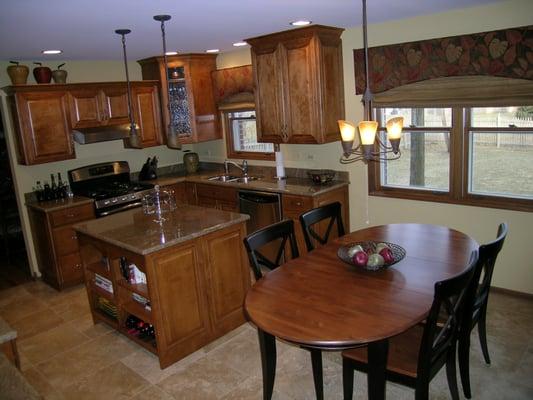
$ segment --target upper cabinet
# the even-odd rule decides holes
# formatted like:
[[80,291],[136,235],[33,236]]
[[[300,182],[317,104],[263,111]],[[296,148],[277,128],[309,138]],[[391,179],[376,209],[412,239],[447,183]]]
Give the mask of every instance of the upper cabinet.
[[[171,120],[176,129],[182,144],[203,142],[222,138],[218,115],[213,93],[213,84],[211,74],[216,68],[216,55],[206,54],[185,54],[167,57],[168,63],[168,68],[165,72],[165,67],[163,57],[154,57],[137,61],[141,66],[143,79],[159,80],[161,84],[161,103],[164,125],[167,126]],[[167,80],[170,85],[170,94],[167,90]],[[170,116],[168,110],[168,104],[170,100]]]
[[325,143],[339,140],[337,120],[344,119],[344,94],[341,33],[343,29],[318,25],[305,27],[245,40],[251,45],[252,62],[255,85],[256,116],[259,141],[275,143]]
[[69,119],[68,92],[64,89],[56,88],[56,90],[34,90],[29,86],[15,87],[8,99],[13,115],[13,119],[17,133],[18,160],[20,164],[30,165],[75,158],[74,146],[72,140]]
[[[20,164],[32,165],[75,158],[75,153],[71,130],[95,129],[104,127],[129,124],[129,118],[127,94],[127,86],[125,82],[106,83],[54,84],[8,86],[4,90],[7,94],[13,117],[18,147],[18,160]],[[132,94],[132,107],[135,121],[139,127],[142,147],[156,146],[163,144],[163,139],[159,99],[158,82],[153,81],[131,82]]]

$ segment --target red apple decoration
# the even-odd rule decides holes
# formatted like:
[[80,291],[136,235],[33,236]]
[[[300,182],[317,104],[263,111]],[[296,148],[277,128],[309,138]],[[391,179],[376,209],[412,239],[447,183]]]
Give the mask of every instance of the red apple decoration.
[[359,251],[355,253],[352,260],[353,262],[356,266],[365,267],[368,261],[369,256],[368,255],[365,251]]
[[379,256],[380,255],[383,257],[385,264],[390,264],[394,262],[394,257],[392,251],[387,247],[388,248],[384,248],[379,252]]

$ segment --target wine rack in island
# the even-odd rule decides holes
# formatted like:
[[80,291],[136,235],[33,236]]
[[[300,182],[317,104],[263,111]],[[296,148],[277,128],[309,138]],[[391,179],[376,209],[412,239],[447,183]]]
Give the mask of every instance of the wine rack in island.
[[141,255],[109,243],[104,242],[79,232],[80,250],[84,267],[85,281],[94,323],[103,322],[111,326],[138,344],[159,357],[161,369],[166,367],[244,323],[243,300],[250,283],[250,275],[241,244],[245,233],[245,225],[243,223],[149,254]]

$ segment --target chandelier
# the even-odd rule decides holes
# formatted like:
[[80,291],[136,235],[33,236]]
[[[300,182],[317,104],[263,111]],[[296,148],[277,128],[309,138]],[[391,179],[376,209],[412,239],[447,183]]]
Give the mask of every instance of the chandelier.
[[[366,163],[370,161],[382,161],[395,160],[401,157],[401,153],[399,148],[403,126],[403,117],[395,117],[386,122],[387,136],[390,146],[385,142],[376,134],[378,129],[378,122],[373,120],[371,106],[373,95],[370,88],[368,53],[366,0],[362,0],[363,12],[363,29],[364,51],[365,79],[366,88],[362,100],[364,107],[364,121],[360,121],[357,127],[352,123],[344,120],[338,120],[339,129],[340,129],[343,152],[339,163],[346,164],[362,160]],[[354,148],[355,134],[357,128],[359,132],[359,143]]]

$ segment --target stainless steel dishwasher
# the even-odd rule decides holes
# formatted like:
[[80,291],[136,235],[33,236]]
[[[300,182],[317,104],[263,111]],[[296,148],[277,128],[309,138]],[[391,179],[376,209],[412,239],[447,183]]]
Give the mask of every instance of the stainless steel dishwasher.
[[251,217],[247,222],[247,233],[250,234],[264,227],[279,221],[281,220],[281,198],[280,194],[265,192],[240,190],[239,193],[239,205],[240,213],[247,214]]

